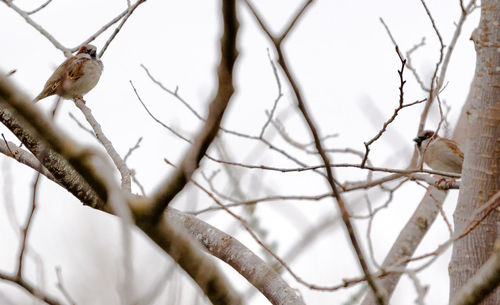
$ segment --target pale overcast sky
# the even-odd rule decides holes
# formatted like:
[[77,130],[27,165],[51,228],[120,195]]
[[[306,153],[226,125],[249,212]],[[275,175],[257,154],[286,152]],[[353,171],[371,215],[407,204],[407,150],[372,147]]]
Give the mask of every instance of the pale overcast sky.
[[[130,85],[131,80],[146,104],[158,118],[188,137],[194,136],[201,122],[181,103],[152,82],[140,65],[145,65],[155,77],[171,90],[178,88],[178,94],[203,116],[215,89],[221,19],[218,1],[167,1],[149,0],[135,11],[103,56],[104,70],[99,84],[84,98],[122,157],[142,137],[141,147],[127,161],[149,194],[172,169],[163,162],[164,157],[178,165],[189,145],[152,120],[138,101]],[[426,45],[414,54],[412,64],[427,82],[439,57],[439,43],[420,1],[341,1],[319,0],[310,7],[283,45],[322,135],[339,134],[336,138],[325,140],[327,147],[364,149],[363,143],[373,137],[391,115],[398,102],[400,61],[379,18],[383,18],[404,53],[425,37]],[[120,304],[116,291],[122,270],[119,226],[113,217],[82,206],[75,198],[50,181],[44,180],[41,186],[40,204],[29,243],[43,261],[45,289],[63,299],[56,288],[54,266],[61,266],[67,286],[78,304]],[[227,128],[257,136],[278,93],[267,50],[271,46],[241,0],[239,4],[240,30],[238,38],[239,55],[236,68],[236,93],[222,124]],[[3,2],[0,6],[0,73],[17,70],[11,79],[31,97],[37,95],[52,72],[64,59],[63,54]],[[55,0],[44,9],[31,17],[65,46],[73,48],[126,8],[126,0]],[[308,283],[330,286],[361,274],[340,222],[326,231],[290,264],[293,270]],[[260,226],[268,232],[267,241],[277,243],[277,253],[282,257],[304,233],[336,210],[332,200],[310,202],[260,203],[256,211]],[[18,239],[9,222],[7,199],[10,191],[18,222],[24,223],[31,194],[33,171],[0,154],[0,271],[12,271],[15,265]],[[321,177],[312,173],[282,173],[253,171],[235,168],[242,177],[240,188],[248,199],[272,195],[315,195],[327,192],[328,188]],[[454,128],[474,72],[475,56],[473,45],[468,39],[479,18],[479,9],[467,21],[451,60],[441,98],[450,106],[449,121]],[[374,165],[401,168],[409,163],[422,105],[404,109],[380,140],[373,145],[370,156]],[[372,234],[376,261],[380,263],[425,191],[420,185],[408,184],[397,192],[391,205],[375,218]],[[134,240],[135,293],[142,296],[166,271],[170,262],[139,232]],[[289,160],[252,141],[224,135],[229,160],[282,167],[298,167]],[[448,252],[429,268],[419,274],[422,285],[431,285],[425,300],[428,304],[448,304]],[[294,106],[290,88],[280,72],[284,95],[277,110],[287,131],[297,142],[310,143],[311,137]],[[446,45],[450,42],[460,11],[458,1],[428,0],[428,4]],[[301,1],[260,1],[253,1],[275,33],[281,31]],[[283,277],[302,294],[307,304],[342,304],[359,291],[360,285],[334,292],[320,292],[308,289],[284,272]],[[84,123],[84,118],[71,101],[64,101],[56,117],[57,124],[76,141],[94,147],[101,147],[89,134],[78,127],[67,113],[72,113]],[[200,218],[237,238],[258,255],[264,255],[262,250],[226,213],[204,213]],[[208,197],[190,186],[172,205],[187,212],[212,205]],[[439,218],[416,253],[427,253],[449,237],[445,223]],[[391,304],[411,304],[416,297],[415,288],[404,276]],[[410,72],[406,71],[405,102],[412,102],[426,97]],[[25,293],[0,282],[0,297],[19,303]],[[177,304],[192,304],[192,283],[188,280],[172,286],[182,288]],[[240,291],[248,291],[248,282],[223,263],[219,263]],[[335,170],[340,181],[364,179],[366,172],[347,170]],[[364,192],[346,195],[347,201],[360,207],[355,213],[365,216]],[[458,192],[452,191],[444,207],[450,220]],[[16,5],[28,11],[44,1],[15,0]],[[222,166],[204,160],[203,172],[210,175]],[[436,128],[439,117],[438,108],[433,108],[427,127]],[[36,105],[49,113],[55,100],[51,96]],[[360,162],[356,156],[333,155],[336,162]],[[100,50],[111,33],[109,29],[93,43]],[[274,132],[270,127],[269,138],[278,145],[291,150]],[[165,304],[172,296],[172,290],[166,289],[155,304]],[[220,190],[231,193],[222,174],[215,181]],[[265,298],[257,292],[248,304],[267,304]],[[359,236],[365,236],[367,221],[357,221]],[[0,130],[9,141],[19,142],[2,124]],[[298,154],[310,164],[319,164],[320,160],[310,155]],[[381,205],[387,197],[371,193],[375,205]],[[35,264],[29,263],[30,278],[36,280]],[[199,173],[195,179],[206,184]],[[176,278],[186,278],[181,272]],[[277,58],[271,49],[272,60]]]

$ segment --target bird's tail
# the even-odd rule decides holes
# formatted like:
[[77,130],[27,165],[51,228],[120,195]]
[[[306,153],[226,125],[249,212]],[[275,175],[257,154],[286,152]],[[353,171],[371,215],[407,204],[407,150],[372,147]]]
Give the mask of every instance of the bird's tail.
[[33,103],[35,103],[42,99],[43,99],[42,93],[41,92],[38,96],[33,99]]
[[46,98],[47,97],[55,94],[55,90],[52,88],[55,86],[46,86],[45,88],[38,96],[34,98],[33,102],[35,103],[42,99]]

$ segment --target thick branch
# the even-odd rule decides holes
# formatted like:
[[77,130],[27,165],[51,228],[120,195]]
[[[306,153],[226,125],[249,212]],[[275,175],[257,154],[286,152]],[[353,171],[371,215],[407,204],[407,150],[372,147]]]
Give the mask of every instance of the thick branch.
[[[100,167],[95,167],[93,162],[87,162],[78,159],[82,156],[82,160],[89,156],[77,152],[84,151],[64,136],[55,130],[55,126],[42,115],[25,95],[21,94],[5,77],[0,76],[0,118],[11,130],[23,143],[28,144],[41,154],[51,156],[53,162],[42,162],[47,169],[56,177],[66,177],[62,182],[66,185],[70,173],[73,178],[68,180],[71,186],[80,178],[80,182],[90,180],[95,175],[97,179],[101,179],[99,171]],[[146,227],[140,227],[161,247],[169,254],[176,259],[179,264],[196,282],[214,304],[240,304],[240,299],[210,259],[198,250],[191,238],[186,238],[186,234],[182,233],[182,229],[178,229],[161,220],[157,225]],[[78,186],[86,194],[94,197],[89,200],[110,213],[110,208],[102,204],[102,197],[98,195],[103,192],[108,198],[108,180],[100,180],[92,183],[83,183]],[[5,107],[5,103],[16,107],[18,116],[24,119],[21,124]],[[81,165],[76,170],[78,174],[63,160],[65,155],[72,163]],[[195,267],[196,265],[211,266],[201,276]],[[73,194],[81,200],[90,198],[78,197],[81,193],[77,192]],[[39,132],[36,137],[32,136],[35,127]],[[26,132],[23,126],[30,126],[30,133]],[[181,259],[185,257],[190,257],[196,260],[191,261]],[[98,191],[94,188],[101,183],[102,189]],[[43,144],[39,139],[47,140],[48,144]],[[61,154],[54,154],[53,150],[58,149]]]
[[[45,168],[43,166],[41,167],[39,160],[34,157],[31,153],[19,147],[13,143],[9,141],[4,141],[0,140],[0,152],[8,156],[13,158],[20,163],[24,164],[33,169],[40,172],[49,179],[61,185],[59,181]],[[0,112],[2,111],[0,108]]]
[[40,139],[41,138],[35,130],[28,127],[29,124],[13,114],[12,110],[7,109],[6,106],[0,103],[0,122],[4,124],[23,144],[27,149],[31,151],[52,175],[54,179],[83,203],[92,207],[103,207],[104,203],[87,183],[63,157],[47,147]]
[[236,239],[220,231],[214,227],[204,222],[193,216],[182,213],[174,209],[167,209],[166,219],[170,222],[185,227],[191,235],[197,237],[198,241],[204,245],[206,249],[210,249],[211,254],[228,263],[251,283],[273,304],[305,304],[300,297],[280,276],[276,271],[262,260]]

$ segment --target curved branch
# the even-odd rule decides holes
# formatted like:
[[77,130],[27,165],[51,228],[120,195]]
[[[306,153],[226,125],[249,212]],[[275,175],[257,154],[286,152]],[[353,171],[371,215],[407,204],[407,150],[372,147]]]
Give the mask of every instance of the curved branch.
[[[31,102],[31,100],[14,87],[6,78],[0,75],[0,120],[38,157],[42,154],[48,155],[42,161],[45,167],[61,182],[77,191],[72,193],[82,201],[95,203],[92,206],[112,214],[110,207],[104,204],[103,197],[108,198],[109,181],[104,180],[93,162],[77,159],[88,159],[89,154],[77,153],[86,151],[55,130],[55,126],[42,115]],[[180,229],[176,228],[164,221],[160,221],[155,225],[144,224],[138,226],[144,231],[163,249],[174,258],[179,265],[187,272],[206,294],[209,299],[215,304],[240,304],[241,300],[212,261],[200,251],[197,244]],[[6,110],[5,104],[16,108],[18,116],[23,118],[22,122],[12,115],[12,110]],[[68,158],[72,164],[77,164],[76,172],[64,158]],[[203,273],[196,266],[204,266]],[[82,193],[90,197],[81,198]],[[58,150],[60,154],[54,153],[54,149]],[[97,179],[90,183],[86,182],[93,179]],[[96,191],[96,186],[103,188]],[[24,126],[29,126],[28,132]],[[46,145],[40,139],[47,141]],[[34,132],[36,128],[40,133]],[[137,221],[137,215],[133,215]],[[80,185],[74,182],[79,181]]]
[[166,215],[168,221],[185,227],[191,235],[196,237],[200,243],[204,245],[206,249],[210,249],[210,253],[229,264],[243,276],[256,288],[273,304],[305,304],[295,290],[289,286],[280,276],[277,272],[236,239],[231,236],[200,220],[195,216],[184,214],[174,209],[168,208]]
[[82,100],[76,100],[75,103],[77,107],[81,110],[88,122],[91,126],[97,139],[102,145],[112,160],[114,164],[120,173],[121,177],[121,187],[130,193],[131,189],[131,172],[125,162],[118,153],[114,147],[111,142],[105,135],[100,125],[94,117],[89,109]]

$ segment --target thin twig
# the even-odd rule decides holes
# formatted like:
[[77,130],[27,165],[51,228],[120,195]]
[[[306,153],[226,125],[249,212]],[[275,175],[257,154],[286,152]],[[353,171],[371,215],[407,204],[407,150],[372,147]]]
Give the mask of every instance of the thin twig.
[[160,219],[163,212],[167,207],[171,201],[186,185],[199,166],[201,161],[217,134],[225,112],[229,104],[234,92],[233,77],[233,71],[238,53],[236,45],[236,41],[239,25],[236,13],[236,3],[232,1],[222,1],[224,26],[220,44],[220,60],[217,73],[218,85],[216,95],[210,103],[207,119],[201,129],[197,134],[191,146],[179,167],[175,170],[173,174],[160,185],[152,196],[149,208],[145,211],[143,216],[148,222],[155,223]]
[[[303,16],[307,8],[312,4],[313,0],[307,0],[299,9],[294,15],[289,24],[283,32],[278,38],[273,40],[274,44],[276,45],[280,45],[284,39],[288,36],[289,32],[293,29],[298,20]],[[268,36],[272,36],[270,35],[268,34]]]
[[103,58],[102,57],[109,45],[117,35],[125,23],[138,6],[146,1],[147,0],[138,0],[134,5],[128,8],[127,13],[123,18],[121,22],[110,36],[101,50],[98,56],[99,58]]
[[425,45],[425,37],[422,37],[422,39],[420,43],[416,44],[406,52],[407,63],[407,67],[413,74],[417,82],[420,86],[421,88],[424,92],[428,92],[430,88],[427,88],[416,70],[413,66],[411,60],[411,56],[416,50]]
[[[293,156],[283,149],[278,147],[265,138],[246,134],[236,131],[227,129],[220,125],[220,131],[231,135],[250,140],[262,142],[268,148],[278,153],[300,166],[304,167],[308,166],[306,164]],[[163,90],[173,96],[189,109],[192,114],[204,123],[207,120],[200,115],[178,94],[178,90],[173,91],[165,87],[162,83],[155,79],[149,71],[145,66],[141,65],[146,72],[149,78]],[[138,96],[139,100],[150,116],[159,124],[170,131],[175,135],[187,142],[191,144],[191,141],[163,123],[150,112],[142,101]],[[219,162],[219,160],[206,154],[207,158],[215,162]],[[327,176],[323,173],[315,170],[315,172],[322,176]]]
[[2,0],[6,5],[10,7],[17,13],[22,17],[23,17],[28,24],[29,24],[44,36],[58,49],[62,51],[65,55],[67,57],[71,56],[71,51],[60,43],[49,33],[42,27],[31,19],[31,17],[24,11],[18,7],[10,0]]
[[[329,167],[332,168],[355,168],[372,171],[379,172],[395,173],[396,174],[409,175],[417,173],[423,173],[439,175],[454,178],[460,178],[460,174],[432,170],[422,169],[398,169],[379,167],[371,166],[367,166],[361,167],[361,164],[339,163],[329,164],[326,166],[323,164],[302,167],[296,168],[285,168],[262,165],[253,165],[235,162],[220,160],[217,159],[216,162],[223,164],[231,165],[250,169],[254,169],[275,171],[284,173],[291,172],[300,172],[307,171],[316,170]],[[416,180],[423,180],[420,178],[416,178]]]
[[134,146],[130,148],[125,156],[124,156],[123,160],[126,164],[127,159],[131,156],[132,153],[140,147],[140,144],[143,139],[143,137],[139,137],[139,138]]
[[179,95],[178,87],[173,91],[167,88],[150,73],[149,69],[142,64],[140,66],[142,67],[150,79],[163,90],[172,95],[173,96],[192,112],[199,120],[204,121],[206,120],[187,102]]
[[279,101],[283,95],[282,91],[282,87],[281,83],[276,66],[272,59],[270,55],[269,49],[267,49],[267,52],[268,58],[272,68],[273,74],[275,78],[277,85],[278,90],[278,94],[275,100],[272,108],[269,114],[268,113],[268,118],[264,125],[263,126],[259,135],[259,138],[262,138],[268,125],[273,119],[274,113],[277,107]]
[[[343,284],[331,286],[322,286],[308,283],[296,274],[286,263],[283,259],[282,259],[263,243],[253,230],[250,227],[247,221],[230,210],[223,204],[209,191],[193,179],[191,179],[191,182],[211,198],[215,203],[239,222],[256,242],[268,253],[275,259],[279,262],[279,264],[285,268],[296,281],[309,288],[309,289],[323,291],[332,291],[352,285],[361,282],[366,279],[361,278],[350,280],[344,280]],[[167,160],[163,160],[168,164],[172,166],[177,167]],[[378,276],[383,276],[386,274],[382,272]]]
[[404,86],[406,82],[403,77],[405,65],[406,65],[406,59],[403,58],[399,50],[398,46],[396,46],[395,49],[401,62],[401,68],[398,72],[400,84],[399,89],[399,98],[398,107],[394,111],[393,115],[384,123],[382,129],[371,139],[367,142],[364,142],[365,150],[365,155],[361,163],[361,167],[364,167],[370,151],[370,145],[380,138],[390,124],[394,121],[398,114],[401,109],[414,105],[418,103],[424,102],[425,100],[418,101],[410,104],[404,105]]
[[89,128],[88,128],[81,123],[71,112],[68,112],[69,117],[83,130],[90,134],[92,137],[96,137],[95,133]]
[[138,186],[141,192],[142,196],[146,196],[146,194],[145,190],[143,186],[138,180],[135,176],[135,173],[133,173],[132,177],[132,181]]
[[[121,192],[112,175],[113,171],[105,156],[98,151],[82,147],[62,134],[32,103],[21,90],[17,89],[6,77],[0,74],[0,121],[5,125],[36,155],[40,155],[39,148],[46,146],[50,150],[47,158],[41,161],[52,172],[63,178],[62,184],[79,199],[87,205],[122,217],[120,209],[115,209],[115,202],[118,207],[126,202],[121,199]],[[181,229],[182,223],[175,226],[170,224],[172,217],[168,221],[164,218],[155,226],[148,224],[142,223],[136,219],[137,226],[149,236],[164,252],[169,254],[187,273],[214,304],[241,304],[239,296],[214,263],[206,254],[202,252],[198,245],[188,233]],[[145,199],[141,198],[127,197],[134,207],[140,206]],[[23,124],[13,117],[11,108],[16,110],[18,117],[24,119]],[[34,133],[34,130],[40,130],[44,133]],[[30,132],[24,131],[29,126]],[[173,219],[181,217],[176,215]],[[205,232],[200,232],[203,237]],[[78,191],[74,190],[77,185]]]
[[32,222],[36,207],[38,185],[41,173],[37,171],[33,185],[32,199],[31,206],[25,226],[21,230],[21,236],[20,249],[18,257],[18,266],[16,275],[20,280],[22,277],[23,266],[24,260],[25,252],[27,245],[27,241],[29,232]]
[[48,0],[37,8],[31,11],[25,12],[29,15],[35,14],[36,13],[44,8],[49,4],[53,1],[52,0]]
[[89,43],[93,41],[110,27],[117,22],[121,20],[124,16],[128,14],[130,8],[126,8],[126,9],[106,24],[84,41],[77,46],[71,49],[71,52],[76,52],[80,47]]
[[14,156],[14,154],[10,148],[8,143],[3,133],[1,135],[7,148],[7,149],[11,155],[13,158]]
[[319,201],[326,198],[333,196],[330,192],[318,195],[311,196],[297,195],[278,195],[270,196],[242,201],[235,201],[235,202],[223,205],[223,207],[219,206],[214,206],[195,211],[185,212],[186,213],[194,215],[198,215],[202,213],[213,211],[217,211],[225,208],[229,208],[243,206],[249,206],[257,204],[261,202],[282,201],[290,200],[311,201]]
[[56,266],[55,268],[57,279],[57,287],[61,292],[65,298],[67,302],[71,305],[76,305],[76,303],[72,298],[64,286],[64,281],[62,276],[62,272],[60,266]]
[[407,271],[409,272],[406,272],[408,276],[412,281],[415,287],[415,288],[417,295],[417,299],[415,300],[415,304],[420,305],[425,305],[424,300],[424,298],[427,293],[429,289],[429,286],[423,286],[418,278],[416,274],[416,272],[411,271]]
[[384,27],[391,41],[395,47],[399,45],[398,44],[395,39],[390,30],[388,26],[383,19],[383,18],[380,17],[379,19],[382,24]]
[[468,234],[476,228],[487,216],[499,206],[500,206],[500,191],[498,191],[482,206],[483,207],[476,212],[473,218],[474,218],[478,215],[482,213],[484,213],[479,218],[475,220],[470,224],[469,225],[465,231],[457,237],[457,240],[462,238]]
[[61,305],[64,304],[53,297],[46,294],[27,282],[23,279],[16,276],[7,275],[7,274],[0,273],[0,279],[3,280],[16,284],[20,287],[27,291],[29,293],[36,298],[48,304],[53,305]]
[[440,53],[438,61],[436,63],[434,71],[432,77],[430,81],[429,96],[422,112],[418,130],[420,133],[424,128],[425,124],[431,104],[432,104],[435,90],[439,91],[440,87],[439,86],[435,88],[434,85],[440,66],[443,61],[445,44],[444,46],[443,40],[429,9],[428,8],[424,0],[420,0],[423,6],[435,32],[440,44]]
[[273,43],[278,56],[278,61],[292,88],[300,111],[314,139],[316,148],[322,160],[326,167],[327,179],[329,185],[332,190],[345,225],[352,245],[357,256],[358,262],[362,269],[368,283],[376,297],[378,305],[382,305],[387,304],[385,293],[381,289],[370,272],[359,243],[353,225],[350,220],[346,205],[334,181],[335,179],[331,167],[327,166],[330,162],[328,157],[323,148],[320,135],[303,99],[301,91],[298,84],[289,69],[285,55],[281,47],[281,43],[286,36],[305,11],[312,1],[308,1],[304,5],[293,18],[289,26],[282,35],[278,38],[273,37],[265,26],[260,16],[249,1],[245,0],[245,2],[260,25],[262,29]]
[[163,127],[165,128],[181,139],[189,143],[193,143],[188,139],[170,127],[165,124],[157,118],[151,112],[145,104],[139,94],[132,81],[129,81],[132,87],[137,98],[148,114],[151,118]]
[[[424,91],[428,91],[428,90],[418,74],[415,68],[412,66],[411,61],[411,54],[419,48],[425,45],[425,37],[423,37],[421,42],[412,47],[411,49],[407,51],[406,55],[407,65],[406,63],[407,68],[411,71],[419,84]],[[398,44],[392,34],[388,26],[382,18],[379,18],[394,46],[397,48]]]

